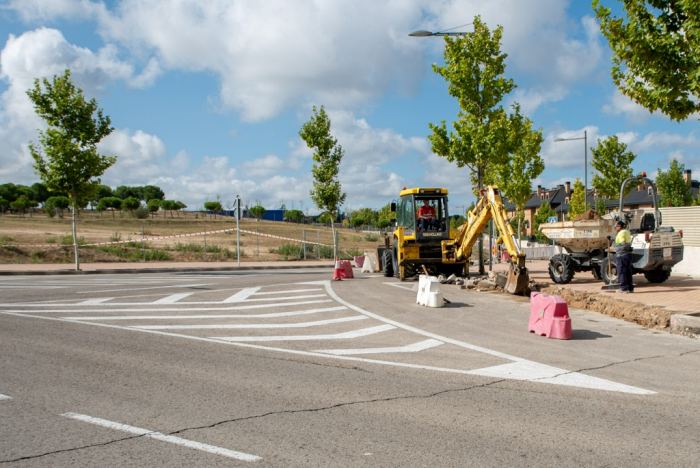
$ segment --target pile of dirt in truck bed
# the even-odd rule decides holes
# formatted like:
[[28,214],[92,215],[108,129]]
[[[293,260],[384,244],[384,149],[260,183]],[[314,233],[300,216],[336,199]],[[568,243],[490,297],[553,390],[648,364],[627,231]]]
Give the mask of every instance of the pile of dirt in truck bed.
[[540,291],[547,294],[560,296],[566,300],[569,307],[594,311],[614,317],[637,323],[647,328],[664,329],[669,327],[670,319],[674,312],[658,306],[650,306],[634,302],[622,301],[615,292],[605,293],[594,293],[571,290],[557,286],[543,285]]

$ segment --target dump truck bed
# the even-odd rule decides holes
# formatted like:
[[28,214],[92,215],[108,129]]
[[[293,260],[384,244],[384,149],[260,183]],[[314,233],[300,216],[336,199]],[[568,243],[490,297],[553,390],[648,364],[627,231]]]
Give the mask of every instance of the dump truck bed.
[[609,244],[608,236],[615,237],[615,232],[614,228],[615,220],[606,218],[594,220],[569,221],[540,224],[540,229],[544,235],[559,245],[573,252],[589,252],[595,250],[606,250]]

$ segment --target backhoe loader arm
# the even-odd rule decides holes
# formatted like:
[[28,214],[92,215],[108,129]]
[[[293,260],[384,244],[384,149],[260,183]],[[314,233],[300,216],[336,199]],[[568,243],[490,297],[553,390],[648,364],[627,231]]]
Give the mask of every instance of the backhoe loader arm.
[[460,227],[453,243],[454,257],[458,262],[470,256],[473,246],[488,224],[489,220],[493,219],[499,234],[498,242],[503,243],[510,257],[511,266],[505,289],[512,294],[520,294],[526,291],[529,284],[529,279],[525,263],[525,255],[520,249],[516,241],[514,232],[509,222],[498,187],[490,186],[482,191],[481,197],[476,205],[467,215],[467,222]]

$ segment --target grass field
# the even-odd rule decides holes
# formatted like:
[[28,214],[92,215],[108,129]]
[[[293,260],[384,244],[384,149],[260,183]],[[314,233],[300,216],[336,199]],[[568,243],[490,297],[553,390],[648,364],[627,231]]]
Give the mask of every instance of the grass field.
[[[234,218],[191,213],[180,213],[173,216],[159,214],[154,218],[137,219],[126,214],[118,214],[82,212],[78,224],[81,262],[178,261],[224,261],[236,259],[236,224]],[[73,261],[70,217],[50,218],[42,213],[35,213],[31,216],[0,215],[0,263],[69,263]],[[243,219],[240,224],[241,233],[240,242],[242,259],[256,261],[295,260],[305,258],[332,258],[332,234],[329,226],[313,225]],[[342,258],[361,254],[366,249],[374,249],[382,240],[381,236],[340,228],[339,233],[339,246]],[[306,240],[306,251],[302,250],[300,240]],[[212,231],[232,230],[226,233]],[[319,246],[310,243],[324,244]]]

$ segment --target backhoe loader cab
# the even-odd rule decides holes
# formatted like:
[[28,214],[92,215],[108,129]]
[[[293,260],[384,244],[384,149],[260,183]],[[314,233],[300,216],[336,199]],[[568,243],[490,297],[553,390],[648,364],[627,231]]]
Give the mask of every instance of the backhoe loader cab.
[[406,188],[401,191],[399,200],[391,205],[396,215],[395,230],[387,235],[384,246],[379,249],[385,276],[395,276],[401,280],[421,272],[423,267],[432,274],[463,273],[465,262],[444,261],[441,242],[450,239],[450,232],[447,188]]

